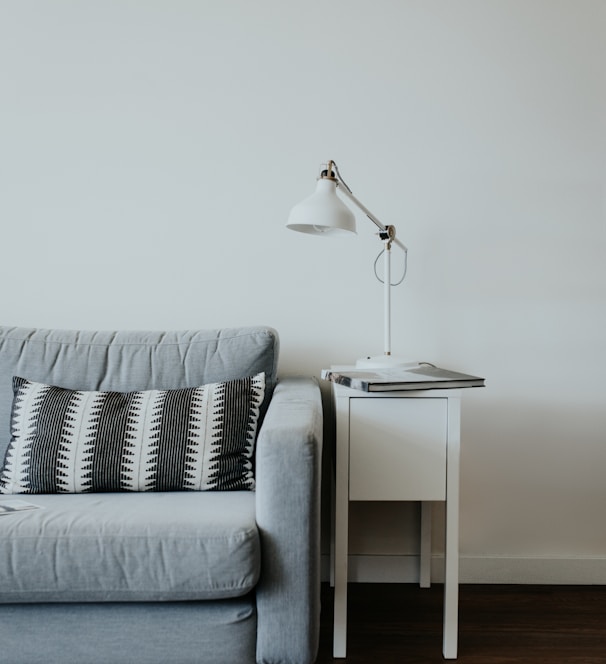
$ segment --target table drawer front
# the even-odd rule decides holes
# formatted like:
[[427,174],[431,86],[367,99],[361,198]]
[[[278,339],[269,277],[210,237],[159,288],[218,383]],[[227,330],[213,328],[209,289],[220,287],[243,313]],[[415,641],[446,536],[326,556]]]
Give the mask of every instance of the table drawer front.
[[445,500],[446,492],[447,402],[445,398],[378,398],[351,398],[350,403],[350,500],[373,500],[400,501]]

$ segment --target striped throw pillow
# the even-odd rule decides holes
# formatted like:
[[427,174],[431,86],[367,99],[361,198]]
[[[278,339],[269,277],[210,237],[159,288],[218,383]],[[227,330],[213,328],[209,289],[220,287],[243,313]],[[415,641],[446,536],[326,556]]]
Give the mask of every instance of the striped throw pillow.
[[255,485],[252,461],[260,409],[265,389],[265,375],[261,373],[252,377],[182,389],[114,392],[72,390],[36,382],[19,377],[13,378],[14,395],[11,420],[11,439],[0,475],[0,493],[67,493],[133,491],[221,490],[253,490]]

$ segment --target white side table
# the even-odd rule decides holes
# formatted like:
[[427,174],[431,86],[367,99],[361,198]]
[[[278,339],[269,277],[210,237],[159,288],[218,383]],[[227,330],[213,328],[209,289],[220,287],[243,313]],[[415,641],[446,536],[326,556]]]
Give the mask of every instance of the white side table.
[[346,658],[347,632],[348,531],[349,501],[418,501],[422,502],[420,585],[426,588],[430,583],[431,543],[431,505],[433,501],[446,501],[446,515],[443,654],[446,659],[456,659],[458,632],[458,578],[460,409],[461,389],[384,392],[364,392],[332,383],[336,416],[336,465],[333,546],[334,612],[334,658]]

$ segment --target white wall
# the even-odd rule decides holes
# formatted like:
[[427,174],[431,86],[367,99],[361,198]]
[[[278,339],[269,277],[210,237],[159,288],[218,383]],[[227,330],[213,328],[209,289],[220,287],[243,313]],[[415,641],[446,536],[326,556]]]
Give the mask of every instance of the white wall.
[[[394,352],[486,376],[488,387],[465,395],[463,418],[461,549],[463,580],[549,580],[606,582],[606,385],[606,264],[606,4],[601,0],[372,0],[286,2],[275,0],[5,0],[0,3],[0,311],[3,324],[87,328],[183,328],[265,323],[278,327],[282,341],[282,373],[319,373],[321,368],[381,350],[381,287],[371,274],[377,247],[371,223],[359,218],[359,237],[350,241],[325,241],[287,231],[283,226],[290,207],[312,191],[320,162],[335,158],[355,194],[386,223],[393,223],[410,249],[408,278],[394,293]],[[415,553],[408,541],[385,527],[395,508],[385,507],[379,518],[359,511],[352,549],[358,552]],[[538,566],[552,576],[531,576]],[[395,514],[415,520],[405,507]]]

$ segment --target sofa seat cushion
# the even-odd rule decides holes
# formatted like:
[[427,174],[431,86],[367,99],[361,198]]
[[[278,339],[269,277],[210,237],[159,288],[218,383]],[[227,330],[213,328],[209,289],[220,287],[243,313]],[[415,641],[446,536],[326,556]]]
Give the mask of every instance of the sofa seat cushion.
[[187,492],[77,494],[61,495],[40,494],[30,500],[42,508],[0,517],[0,602],[162,601],[215,599],[241,596],[253,589],[258,580],[260,565],[260,542],[255,520],[255,493],[247,491],[209,493]]

